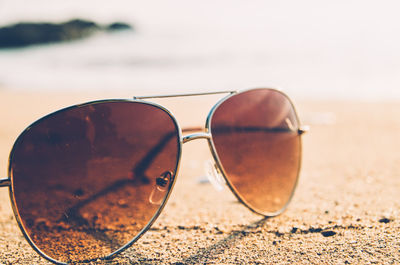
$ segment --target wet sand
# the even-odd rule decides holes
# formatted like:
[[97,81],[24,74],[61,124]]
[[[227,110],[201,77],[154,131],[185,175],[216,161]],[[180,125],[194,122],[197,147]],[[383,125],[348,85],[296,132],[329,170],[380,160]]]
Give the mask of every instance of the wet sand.
[[[204,162],[211,158],[206,141],[198,140],[184,145],[180,170],[176,184],[169,201],[163,212],[152,228],[133,246],[110,261],[100,261],[95,264],[264,264],[268,263],[289,264],[293,263],[316,264],[363,264],[376,263],[381,264],[400,263],[400,141],[400,102],[384,103],[295,101],[302,123],[311,125],[311,131],[303,137],[303,164],[298,187],[292,202],[286,211],[278,217],[267,219],[260,217],[238,203],[229,190],[216,191],[210,183],[204,183]],[[32,122],[50,112],[77,103],[109,97],[131,97],[126,94],[66,94],[46,93],[40,94],[11,92],[0,89],[0,162],[0,177],[6,177],[8,156],[14,141],[21,131]],[[3,188],[0,193],[0,264],[50,264],[32,249],[23,237],[13,217],[7,189]],[[165,100],[156,101],[166,106],[175,114],[182,127],[204,125],[209,108],[218,100],[218,96]]]

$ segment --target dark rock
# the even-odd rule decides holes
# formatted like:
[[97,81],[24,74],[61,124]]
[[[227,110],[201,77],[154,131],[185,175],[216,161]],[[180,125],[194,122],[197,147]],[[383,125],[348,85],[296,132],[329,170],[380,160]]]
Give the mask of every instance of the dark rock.
[[324,237],[328,237],[336,235],[336,232],[332,231],[322,231],[321,233]]
[[133,29],[131,25],[121,22],[116,22],[111,24],[106,27],[106,30],[111,31],[130,30],[132,30]]
[[387,218],[382,218],[378,221],[381,223],[385,223],[386,224],[390,222],[391,220]]
[[316,228],[310,227],[312,228],[309,228],[308,232],[313,233],[318,233],[322,231],[322,228]]
[[33,23],[29,22],[25,23],[20,23],[0,28],[0,48],[10,48],[25,47],[30,45],[52,43],[75,40],[88,37],[102,30],[112,31],[126,29],[132,29],[132,27],[127,24],[120,22],[114,23],[106,27],[103,27],[91,21],[79,19],[75,19],[67,22],[57,24],[55,23]]
[[20,23],[2,28],[0,28],[0,48],[22,47],[37,44],[50,43],[80,39],[89,36],[101,28],[95,23],[90,21],[76,19],[67,22],[58,24],[46,23]]

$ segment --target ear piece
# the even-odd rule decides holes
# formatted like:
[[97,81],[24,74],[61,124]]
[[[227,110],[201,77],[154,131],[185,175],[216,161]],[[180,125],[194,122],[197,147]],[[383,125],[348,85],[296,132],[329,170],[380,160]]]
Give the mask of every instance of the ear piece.
[[222,191],[226,183],[218,167],[215,163],[215,162],[211,160],[207,160],[205,164],[205,169],[207,177],[210,182],[217,191]]

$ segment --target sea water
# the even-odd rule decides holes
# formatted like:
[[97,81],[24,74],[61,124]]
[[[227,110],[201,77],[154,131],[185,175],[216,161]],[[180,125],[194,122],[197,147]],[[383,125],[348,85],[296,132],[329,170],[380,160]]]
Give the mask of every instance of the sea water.
[[31,90],[100,90],[143,91],[147,94],[208,91],[262,87],[277,87],[298,98],[326,98],[372,100],[379,99],[400,99],[400,17],[398,13],[400,3],[394,0],[382,1],[341,0],[335,1],[308,0],[304,1],[288,0],[277,1],[255,0],[210,0],[196,1],[184,0],[154,1],[119,0],[109,1],[95,0],[77,1],[45,0],[0,0],[0,26],[23,21],[40,21],[61,22],[74,18],[88,19],[104,25],[118,20],[131,23],[135,30],[116,33],[100,33],[87,39],[65,43],[36,46],[20,49],[0,50],[0,88]]

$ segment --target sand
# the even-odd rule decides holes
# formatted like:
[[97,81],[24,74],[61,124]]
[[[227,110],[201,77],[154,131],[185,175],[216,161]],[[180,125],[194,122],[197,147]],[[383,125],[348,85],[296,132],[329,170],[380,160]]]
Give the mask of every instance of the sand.
[[[185,144],[178,179],[170,199],[162,214],[149,231],[133,246],[110,261],[100,261],[95,264],[266,264],[270,263],[285,264],[297,263],[310,264],[400,264],[400,141],[400,102],[333,102],[301,101],[295,103],[302,121],[311,126],[311,131],[303,137],[303,164],[297,191],[288,209],[278,217],[266,219],[253,213],[237,202],[229,190],[216,191],[210,183],[204,183],[204,162],[211,158],[207,143],[201,140]],[[3,89],[0,93],[0,177],[6,177],[8,156],[14,141],[21,131],[33,121],[50,112],[69,105],[106,97],[129,97],[129,94],[83,94],[31,93],[13,92]],[[22,235],[13,216],[6,187],[0,190],[0,264],[50,264],[32,249]],[[157,100],[173,111],[183,126],[203,125],[209,109],[219,97],[213,96],[204,98]]]

